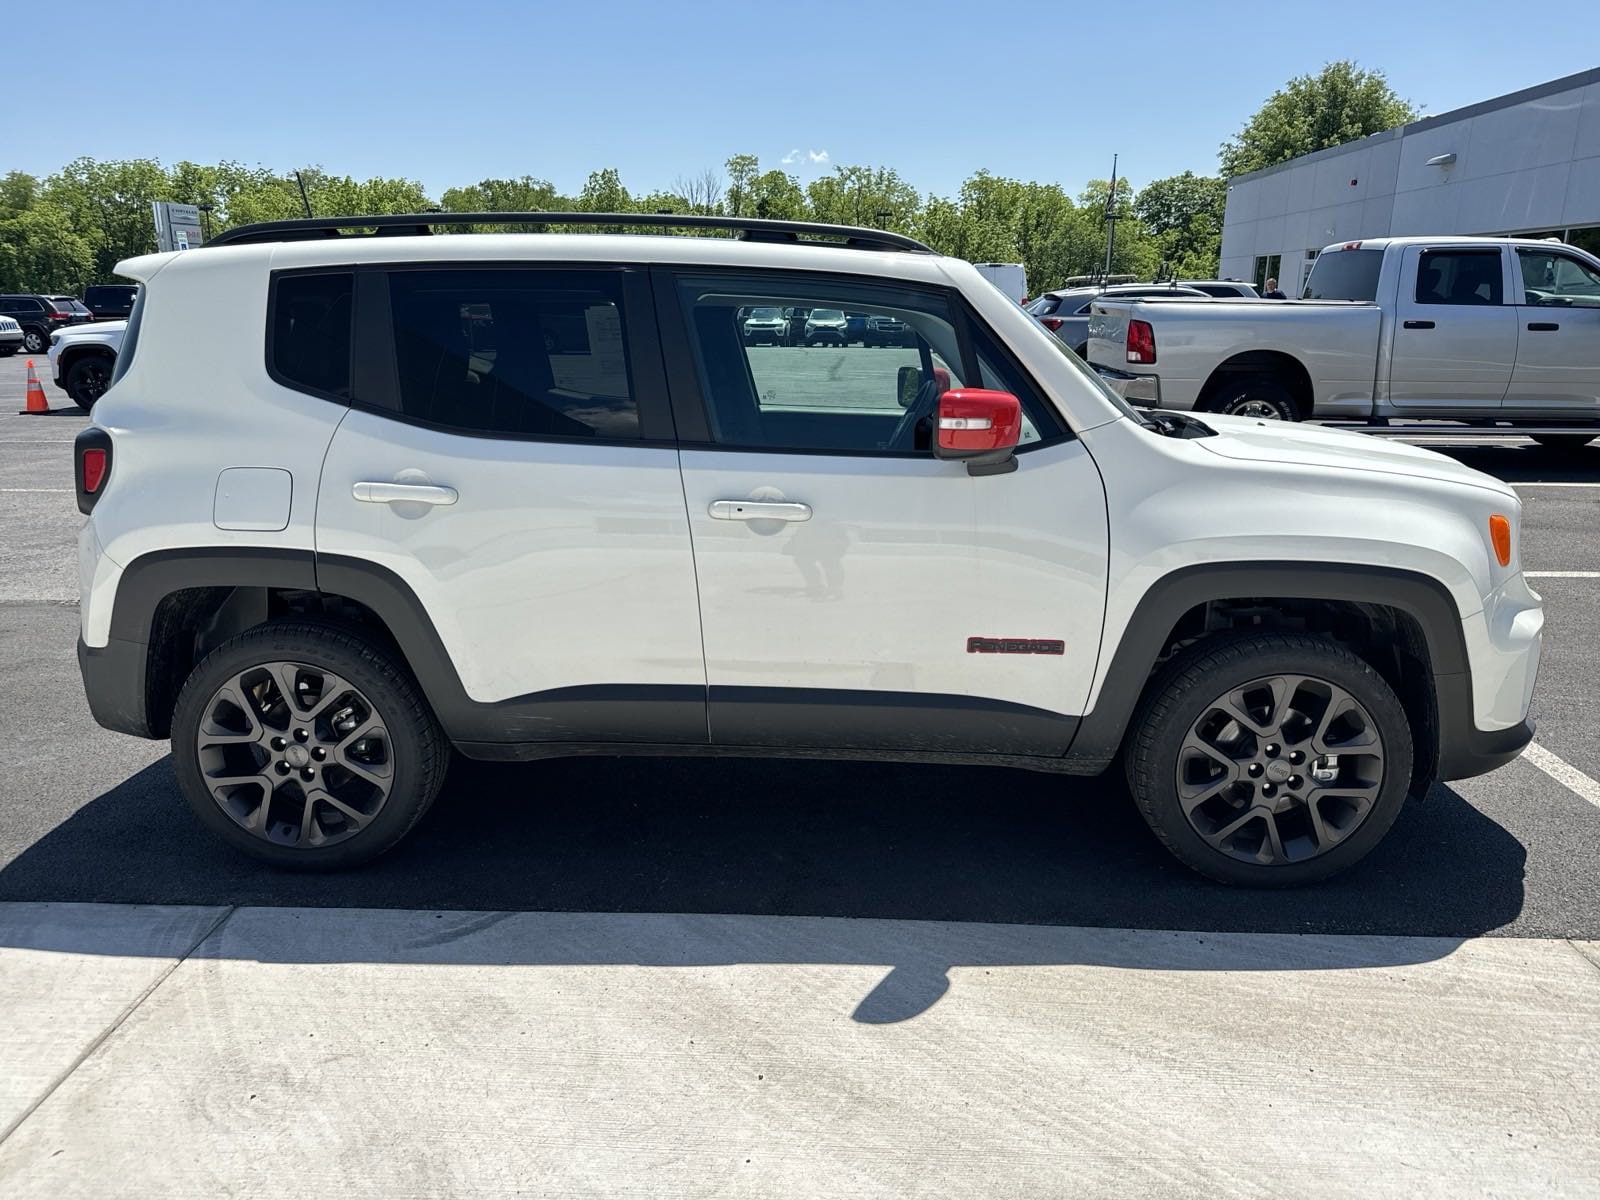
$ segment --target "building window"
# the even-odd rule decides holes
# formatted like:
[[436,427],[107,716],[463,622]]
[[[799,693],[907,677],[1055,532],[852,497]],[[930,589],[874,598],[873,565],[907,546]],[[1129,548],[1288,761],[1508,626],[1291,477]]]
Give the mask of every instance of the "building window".
[[1281,266],[1281,255],[1272,255],[1268,256],[1257,256],[1255,260],[1254,282],[1258,290],[1263,289],[1267,278],[1278,279]]

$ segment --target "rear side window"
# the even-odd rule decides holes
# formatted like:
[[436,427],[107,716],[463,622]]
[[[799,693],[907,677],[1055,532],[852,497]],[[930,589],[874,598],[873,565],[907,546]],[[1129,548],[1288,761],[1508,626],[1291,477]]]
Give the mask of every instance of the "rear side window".
[[287,386],[316,394],[347,399],[350,393],[350,376],[353,275],[348,272],[284,275],[276,280],[270,317],[269,368],[274,378]]
[[636,439],[641,432],[626,359],[620,278],[612,271],[519,269],[396,270],[389,278],[401,410],[407,417],[463,431],[536,437]]
[[1500,305],[1503,301],[1503,270],[1501,254],[1498,250],[1428,250],[1419,255],[1415,297],[1417,304],[1480,305]]
[[127,325],[120,347],[116,354],[111,381],[111,385],[117,383],[127,372],[132,363],[137,347],[143,309],[143,287],[135,290]]
[[1328,252],[1317,257],[1303,294],[1306,299],[1361,301],[1375,302],[1383,256],[1381,249]]

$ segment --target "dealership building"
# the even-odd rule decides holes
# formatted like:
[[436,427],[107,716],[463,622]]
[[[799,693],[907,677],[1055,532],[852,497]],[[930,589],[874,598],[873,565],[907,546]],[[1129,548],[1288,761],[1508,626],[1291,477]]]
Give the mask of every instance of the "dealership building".
[[1518,235],[1559,238],[1600,255],[1600,67],[1319,151],[1229,180],[1221,254],[1221,275],[1260,282],[1271,275],[1286,294],[1297,295],[1319,250],[1329,244],[1394,235]]

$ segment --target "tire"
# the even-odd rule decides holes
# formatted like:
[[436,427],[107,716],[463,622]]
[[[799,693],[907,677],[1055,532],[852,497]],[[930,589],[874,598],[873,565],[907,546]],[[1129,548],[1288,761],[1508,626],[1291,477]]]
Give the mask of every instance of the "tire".
[[29,327],[24,330],[23,347],[29,354],[42,354],[48,349],[48,336],[35,328]]
[[1595,437],[1596,433],[1577,433],[1575,434],[1539,434],[1531,435],[1533,440],[1541,446],[1559,452],[1568,453],[1577,451],[1588,445]]
[[[390,655],[354,632],[310,622],[284,622],[251,629],[216,648],[192,671],[177,700],[172,727],[173,761],[180,789],[200,822],[237,850],[274,866],[306,870],[338,870],[370,861],[398,843],[427,811],[444,780],[450,747],[415,683]],[[286,672],[297,695],[292,721],[281,702]],[[312,779],[313,795],[301,788],[301,776]],[[240,779],[239,784],[215,784],[222,776]]]
[[109,385],[115,360],[101,353],[77,358],[68,369],[64,381],[65,390],[77,406],[86,413],[92,411],[93,406]]
[[1296,421],[1300,419],[1293,397],[1283,384],[1274,379],[1246,377],[1226,383],[1221,389],[1217,400],[1208,406],[1208,410],[1227,415],[1253,417],[1264,420]]
[[[1411,782],[1412,738],[1407,716],[1390,686],[1371,666],[1338,643],[1294,632],[1227,636],[1199,644],[1170,663],[1151,686],[1129,731],[1124,765],[1136,806],[1159,840],[1185,865],[1221,883],[1261,887],[1296,886],[1327,879],[1362,859],[1388,832],[1404,805]],[[1262,739],[1218,707],[1221,700],[1241,694],[1247,715],[1270,730],[1273,716],[1285,723]],[[1311,743],[1341,693],[1358,707],[1332,719],[1321,744],[1349,747],[1323,758]],[[1288,687],[1283,701],[1269,705],[1276,679],[1290,675],[1307,678]],[[1318,785],[1311,773],[1331,770],[1334,776]],[[1234,782],[1216,782],[1228,778],[1223,762],[1233,763]],[[1207,753],[1192,748],[1203,739]]]

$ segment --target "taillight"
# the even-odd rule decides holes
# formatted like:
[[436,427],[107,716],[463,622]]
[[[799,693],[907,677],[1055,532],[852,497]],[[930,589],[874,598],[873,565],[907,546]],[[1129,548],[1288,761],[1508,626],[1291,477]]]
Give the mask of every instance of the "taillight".
[[1154,364],[1157,360],[1154,330],[1148,322],[1136,319],[1129,321],[1126,338],[1126,360],[1131,363]]
[[105,430],[91,426],[82,430],[75,439],[75,478],[77,501],[80,512],[88,515],[104,490],[112,468],[112,444],[110,436]]
[[1048,329],[1052,331],[1058,331],[1064,323],[1063,319],[1055,317],[1046,317],[1041,319],[1041,323]]

